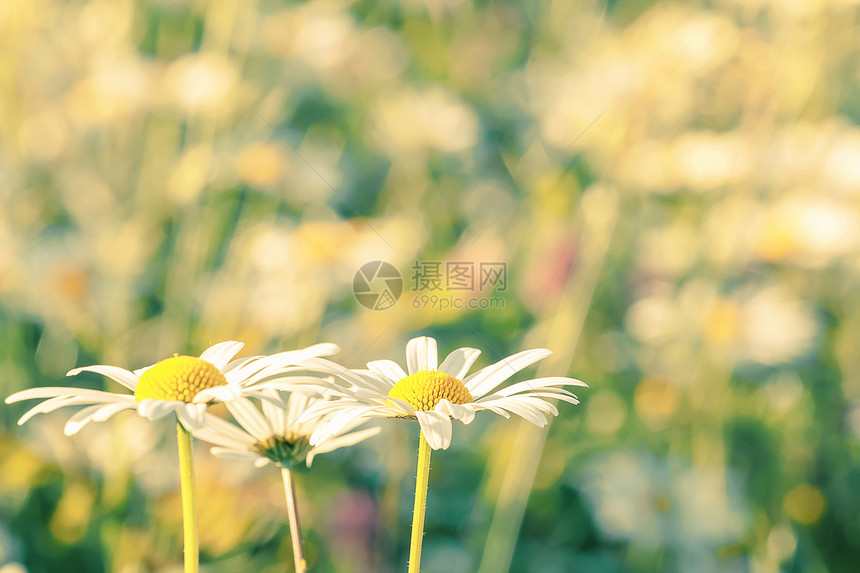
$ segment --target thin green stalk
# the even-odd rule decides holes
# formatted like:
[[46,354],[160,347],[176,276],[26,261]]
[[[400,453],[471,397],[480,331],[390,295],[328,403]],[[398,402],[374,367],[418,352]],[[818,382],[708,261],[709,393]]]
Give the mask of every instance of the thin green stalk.
[[177,420],[177,437],[179,454],[184,537],[184,573],[199,573],[199,546],[195,481],[192,448],[192,436]]
[[428,489],[431,449],[423,433],[419,434],[419,447],[415,501],[411,534],[411,542],[408,573],[419,573],[424,530],[425,512]]
[[307,564],[303,555],[302,538],[295,494],[295,484],[289,468],[283,467],[282,471],[290,529],[296,573],[307,573]]

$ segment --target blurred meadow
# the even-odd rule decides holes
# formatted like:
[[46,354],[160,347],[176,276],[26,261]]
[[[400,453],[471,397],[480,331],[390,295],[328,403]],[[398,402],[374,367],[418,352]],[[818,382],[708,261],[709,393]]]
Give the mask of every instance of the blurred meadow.
[[[117,385],[94,374],[65,379],[74,366],[99,363],[138,368],[179,352],[195,355],[222,339],[243,340],[248,355],[330,341],[344,348],[337,359],[351,368],[382,357],[404,362],[404,342],[418,333],[437,337],[443,353],[464,345],[483,349],[480,367],[525,348],[546,347],[556,352],[537,374],[574,376],[589,383],[579,406],[562,404],[547,430],[489,415],[455,428],[451,449],[433,454],[423,565],[425,573],[712,572],[852,572],[860,562],[860,117],[860,7],[856,0],[715,0],[694,2],[523,0],[179,0],[1,0],[0,5],[0,393],[67,384],[117,391]],[[27,403],[0,407],[0,573],[181,572],[182,544],[174,428],[127,413],[68,438],[61,433],[70,408],[15,426]],[[406,571],[418,426],[377,420],[384,432],[361,445],[321,456],[297,478],[310,570],[337,573]],[[291,551],[278,472],[213,457],[197,442],[203,572],[291,571]],[[508,288],[472,292],[476,300],[502,300],[489,309],[423,306],[412,282],[415,261],[505,262]],[[404,294],[392,308],[374,311],[357,303],[352,279],[362,264],[379,259],[395,265],[404,277]]]

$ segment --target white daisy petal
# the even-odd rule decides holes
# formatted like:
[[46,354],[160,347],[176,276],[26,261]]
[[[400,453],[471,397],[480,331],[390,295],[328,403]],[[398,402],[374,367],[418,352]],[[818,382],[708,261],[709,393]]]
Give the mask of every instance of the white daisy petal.
[[321,343],[302,349],[282,352],[260,359],[266,362],[268,368],[281,368],[289,366],[301,365],[302,361],[323,356],[329,356],[337,353],[341,350],[338,345],[331,343]]
[[[213,389],[204,390],[203,395],[194,399],[199,402],[211,400],[225,401],[241,395],[252,394],[264,387],[279,387],[279,380],[289,373],[309,369],[303,361],[339,352],[339,346],[329,343],[320,343],[304,349],[281,352],[270,356],[258,356],[236,360],[231,362],[221,369],[228,383],[224,392]],[[291,381],[295,384],[307,382],[320,384],[316,377],[305,376]]]
[[152,421],[154,421],[164,417],[180,408],[186,402],[176,401],[172,401],[153,399],[145,399],[139,403],[138,410],[140,415]]
[[391,382],[395,383],[408,375],[396,362],[389,360],[379,360],[367,363],[368,368],[373,371],[384,377]]
[[237,386],[228,384],[204,389],[197,393],[192,400],[196,403],[207,403],[212,401],[223,402],[236,399],[242,395],[242,390]]
[[91,421],[96,422],[103,422],[107,420],[118,412],[135,408],[136,404],[123,401],[123,402],[104,404],[97,404],[80,410],[70,417],[65,426],[64,431],[65,435],[70,436],[74,435],[88,423]]
[[92,401],[74,397],[60,396],[51,398],[37,405],[26,412],[18,421],[18,425],[22,425],[37,414],[51,412],[66,406],[88,404]]
[[589,387],[584,382],[575,379],[563,377],[548,377],[546,378],[539,378],[516,383],[499,390],[496,393],[503,396],[509,396],[525,390],[538,390],[560,386],[570,386]]
[[[338,401],[332,401],[320,400],[315,402],[311,405],[300,411],[296,410],[295,414],[293,411],[288,412],[289,424],[295,423],[302,424],[334,413],[343,409],[343,404],[348,403],[355,406],[355,402],[348,402],[338,403]],[[296,397],[299,395],[291,395]]]
[[244,357],[240,359],[232,360],[221,370],[225,377],[232,372],[240,369],[261,358],[260,356],[252,356],[248,357]]
[[235,356],[244,347],[244,343],[235,341],[225,341],[211,346],[200,355],[200,359],[215,365],[221,372]]
[[449,354],[437,369],[448,374],[458,379],[462,380],[468,371],[480,355],[482,351],[472,348],[463,347],[455,350]]
[[547,422],[546,418],[539,409],[517,397],[510,398],[502,398],[481,403],[480,405],[485,408],[500,408],[509,411],[522,417],[537,426],[542,427],[546,426]]
[[85,371],[98,373],[108,377],[121,384],[130,390],[135,391],[138,380],[138,376],[131,372],[122,368],[106,365],[95,365],[76,368],[68,372],[66,376],[73,376]]
[[381,395],[380,393],[363,389],[359,389],[354,392],[353,396],[358,399],[374,405],[381,405],[389,402],[392,399],[386,395]]
[[341,448],[359,443],[369,437],[379,434],[381,431],[381,427],[375,426],[366,429],[353,432],[343,433],[328,440],[323,444],[314,449],[319,453],[323,453],[333,451]]
[[[300,393],[291,393],[288,405],[281,428],[285,433],[294,425],[299,424],[299,419],[302,414],[308,408],[309,399],[307,395]],[[323,404],[327,401],[320,400],[318,404]]]
[[239,387],[252,383],[265,377],[262,373],[268,366],[265,357],[255,356],[245,360],[236,360],[232,362],[224,369],[223,373],[229,384]]
[[365,386],[372,387],[374,391],[387,394],[396,383],[385,376],[380,374],[376,371],[363,369],[354,369],[352,372],[362,377],[365,381]]
[[262,392],[271,399],[261,401],[261,406],[263,414],[269,422],[269,424],[273,431],[285,431],[287,414],[285,410],[283,402],[276,390],[270,389]]
[[447,415],[434,411],[417,411],[416,413],[421,430],[433,450],[446,449],[449,447],[452,437],[452,429],[451,418]]
[[404,400],[392,397],[388,397],[385,403],[389,403],[398,410],[399,410],[398,415],[402,415],[402,413],[406,413],[408,415],[415,415],[416,409],[410,404]]
[[[367,411],[367,416],[370,417],[399,418],[404,416],[404,412],[396,407],[389,405],[380,405],[371,407]],[[411,416],[415,415],[416,412],[413,408]]]
[[246,461],[255,461],[261,458],[258,456],[244,450],[240,450],[218,447],[214,447],[209,450],[213,455],[224,458],[235,459]]
[[414,374],[415,372],[427,370],[436,370],[438,363],[437,345],[436,340],[430,337],[418,337],[408,341],[406,350],[408,369],[408,374]]
[[438,412],[442,413],[453,418],[461,421],[465,424],[469,424],[473,421],[475,414],[474,410],[464,405],[455,404],[446,399],[441,399],[434,409]]
[[306,462],[307,467],[311,467],[312,462],[314,457],[318,454],[330,452],[340,448],[356,444],[368,438],[377,434],[382,430],[379,426],[330,438],[318,447],[314,447],[308,455]]
[[272,434],[272,429],[266,419],[248,398],[241,397],[225,403],[226,407],[238,422],[253,436],[259,441],[262,441]]
[[336,434],[331,438],[333,439],[344,435],[351,432],[360,426],[364,425],[369,419],[365,417],[363,417],[355,420],[350,424],[344,427]]
[[474,402],[468,406],[476,411],[487,410],[491,411],[506,418],[510,418],[510,413],[503,409],[498,407],[494,406],[491,401],[486,402]]
[[192,404],[184,403],[176,409],[177,416],[179,420],[185,428],[191,431],[202,426],[206,410],[206,404]]
[[[106,404],[117,403],[130,404],[130,407],[136,407],[136,402],[132,396],[122,395],[103,392],[99,392],[97,397],[90,396],[89,392],[98,392],[96,391],[88,391],[83,396],[67,395],[55,396],[37,405],[26,412],[17,423],[21,425],[37,414],[51,412],[62,407],[68,406],[90,404]],[[6,399],[9,403],[19,400],[17,398],[13,400],[17,395],[13,395]]]
[[108,420],[115,414],[125,410],[137,409],[137,402],[125,401],[109,404],[101,405],[101,409],[93,416],[93,422],[103,422]]
[[551,350],[541,349],[533,349],[518,353],[489,366],[465,378],[463,382],[474,398],[478,398],[493,391],[496,387],[519,371],[552,354]]
[[374,373],[371,375],[364,373],[360,374],[336,363],[322,358],[311,358],[303,362],[303,365],[312,370],[334,375],[336,378],[333,383],[337,382],[337,379],[341,379],[347,382],[356,388],[360,388],[375,389],[382,392],[386,392],[391,387],[391,383],[385,380],[380,379],[378,374]]
[[6,398],[6,403],[9,404],[25,400],[39,398],[68,397],[74,397],[88,400],[92,402],[112,402],[118,397],[125,399],[133,399],[133,396],[102,391],[70,387],[40,387],[23,390],[13,394]]
[[293,391],[306,389],[308,392],[321,391],[331,388],[336,389],[339,385],[334,381],[332,376],[302,376],[291,375],[287,376],[276,377],[263,381],[255,381],[248,384],[244,385],[244,390],[248,391],[250,390],[257,391],[269,388],[277,390]]
[[530,395],[522,395],[510,398],[506,400],[516,400],[517,403],[545,413],[554,416],[558,416],[558,411],[556,407],[552,402]]
[[200,428],[195,429],[193,433],[195,437],[212,443],[231,448],[238,449],[246,449],[255,445],[258,440],[237,426],[211,414],[207,414]]
[[[527,394],[519,394],[513,397],[531,397],[553,399],[560,400],[575,405],[579,404],[580,402],[576,396],[570,393],[544,391],[542,392],[531,392]],[[495,398],[504,397],[499,394],[490,395]],[[485,395],[484,399],[489,397]]]
[[142,374],[154,366],[155,365],[150,365],[148,366],[133,370],[133,374],[139,378]]
[[366,415],[369,408],[365,406],[352,406],[344,409],[338,412],[327,421],[318,427],[312,434],[310,438],[310,445],[315,446],[320,445],[326,440],[342,431],[356,420]]
[[341,432],[346,428],[354,424],[364,416],[367,412],[368,408],[364,406],[360,406],[341,410],[326,420],[320,423],[317,427],[311,434],[309,440],[310,445],[315,447]]
[[89,406],[78,411],[69,418],[64,428],[64,434],[68,436],[74,435],[90,421],[91,421],[93,417],[103,406],[102,404]]

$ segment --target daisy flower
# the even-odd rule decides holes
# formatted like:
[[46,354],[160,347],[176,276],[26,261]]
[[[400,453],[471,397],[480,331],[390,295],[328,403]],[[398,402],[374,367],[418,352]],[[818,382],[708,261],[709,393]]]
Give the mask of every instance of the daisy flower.
[[296,501],[295,486],[291,470],[293,466],[303,463],[310,467],[314,458],[318,454],[355,444],[379,432],[379,427],[349,432],[367,420],[358,420],[313,446],[310,445],[310,436],[323,421],[322,415],[299,421],[308,406],[328,400],[328,396],[317,398],[294,392],[287,395],[279,390],[268,388],[260,390],[260,408],[250,399],[242,396],[225,402],[226,407],[240,426],[206,413],[202,424],[193,434],[197,438],[215,444],[210,452],[217,456],[252,461],[258,468],[272,463],[280,468],[284,485],[296,572],[306,572],[307,564],[303,556],[302,540]]
[[355,444],[379,432],[378,427],[347,433],[368,420],[357,420],[312,446],[309,437],[325,421],[324,416],[315,416],[299,421],[303,413],[314,404],[327,402],[329,397],[313,397],[297,392],[287,393],[271,388],[261,391],[264,397],[259,402],[259,407],[249,398],[241,397],[225,402],[225,406],[239,425],[233,424],[217,416],[205,413],[202,425],[193,431],[193,436],[216,445],[210,451],[217,456],[246,460],[254,463],[256,467],[262,467],[271,463],[283,468],[303,463],[310,467],[316,455]]
[[19,426],[37,414],[50,412],[65,406],[88,405],[70,417],[63,431],[72,436],[90,421],[101,422],[124,410],[134,410],[141,416],[150,420],[157,420],[175,413],[179,454],[184,536],[185,573],[199,572],[199,549],[191,429],[200,427],[205,418],[206,403],[197,398],[202,392],[224,387],[234,393],[261,380],[284,371],[307,358],[333,354],[339,350],[334,344],[320,344],[299,351],[231,360],[244,346],[241,342],[228,341],[211,346],[198,357],[174,355],[149,367],[133,371],[110,365],[95,365],[70,370],[69,377],[87,370],[105,375],[131,390],[132,394],[116,393],[73,387],[52,387],[34,388],[18,392],[6,398],[6,403],[42,398],[48,398],[25,413],[19,421]]
[[[584,382],[568,377],[549,377],[526,380],[500,388],[503,383],[519,371],[551,355],[551,350],[535,349],[520,352],[466,376],[481,352],[473,348],[460,348],[453,351],[439,365],[436,339],[420,336],[409,341],[406,348],[408,372],[394,361],[380,360],[367,363],[368,370],[349,370],[322,358],[308,359],[304,364],[318,371],[336,375],[351,384],[349,389],[336,388],[328,390],[339,394],[340,400],[321,402],[310,407],[305,416],[332,414],[330,420],[311,435],[311,446],[322,442],[356,420],[371,417],[416,418],[431,448],[435,450],[448,448],[452,438],[452,418],[469,425],[478,411],[487,410],[508,418],[512,412],[541,427],[547,425],[547,415],[558,415],[558,409],[547,399],[555,399],[575,404],[579,403],[577,397],[562,387],[567,386],[588,387]],[[321,382],[317,380],[308,384],[320,386]]]
[[581,381],[565,377],[551,377],[532,379],[501,387],[512,375],[550,355],[551,350],[535,349],[520,352],[471,374],[466,375],[481,352],[472,348],[460,348],[451,352],[439,365],[436,339],[420,336],[409,341],[406,350],[408,372],[395,362],[388,360],[368,362],[368,370],[348,370],[322,358],[310,359],[304,363],[314,370],[336,375],[349,383],[349,388],[340,390],[323,387],[318,379],[309,384],[338,395],[340,399],[320,403],[310,407],[300,420],[321,415],[331,415],[331,419],[312,434],[309,442],[312,446],[323,442],[358,421],[373,417],[402,418],[416,418],[420,427],[415,502],[413,516],[408,573],[419,573],[429,475],[431,449],[448,449],[452,438],[452,418],[470,424],[478,411],[488,410],[508,418],[512,412],[541,427],[547,425],[547,415],[559,414],[551,399],[578,404],[578,399],[565,386],[588,386]]
[[18,422],[20,426],[37,414],[51,412],[62,407],[90,404],[70,417],[65,427],[65,435],[73,435],[91,421],[102,422],[125,410],[136,410],[139,415],[153,421],[175,413],[179,421],[189,430],[200,426],[207,406],[200,398],[228,397],[240,392],[242,388],[284,371],[308,358],[335,354],[339,349],[336,345],[327,343],[315,345],[305,349],[280,353],[269,356],[258,356],[230,361],[244,346],[242,342],[228,341],[211,346],[198,357],[175,355],[146,368],[130,371],[116,366],[96,365],[73,369],[66,375],[71,376],[87,371],[103,374],[131,390],[133,394],[109,392],[75,387],[45,387],[23,390],[6,398],[6,404],[32,399],[49,398],[25,413]]

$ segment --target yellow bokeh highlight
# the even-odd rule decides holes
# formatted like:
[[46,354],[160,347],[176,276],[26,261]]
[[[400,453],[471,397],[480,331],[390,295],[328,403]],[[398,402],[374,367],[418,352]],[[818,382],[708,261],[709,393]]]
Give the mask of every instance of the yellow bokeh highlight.
[[236,166],[239,177],[246,183],[252,186],[264,186],[276,183],[281,179],[284,173],[284,157],[281,149],[274,145],[266,143],[251,143],[241,150],[236,160]]
[[721,346],[730,345],[736,341],[740,333],[742,317],[740,309],[734,302],[724,299],[718,299],[708,306],[704,313],[702,326],[704,339],[711,344]]
[[678,408],[680,397],[676,388],[667,382],[658,378],[646,377],[637,385],[634,395],[634,408],[641,419],[649,423],[662,423],[673,417]]
[[212,150],[206,146],[196,146],[188,149],[182,154],[169,174],[166,182],[166,186],[171,202],[181,205],[189,204],[196,200],[209,180],[212,163]]
[[88,291],[88,277],[85,269],[66,264],[62,264],[53,270],[50,277],[50,286],[52,291],[61,297],[69,301],[78,303],[82,302]]
[[794,520],[802,524],[808,525],[814,523],[820,519],[826,507],[826,500],[821,492],[816,488],[808,484],[800,484],[792,489],[785,497],[783,503],[783,507],[787,514]]
[[72,483],[64,492],[49,525],[52,536],[68,544],[72,544],[79,540],[85,535],[92,516],[95,499],[95,494],[87,485],[80,483]]
[[537,489],[545,489],[550,488],[559,482],[568,466],[569,457],[562,444],[552,441],[548,441],[541,457],[538,470],[535,476],[534,487]]
[[38,475],[45,467],[43,462],[36,456],[24,448],[15,448],[3,454],[0,460],[0,488],[11,493],[23,495],[33,486],[38,483]]
[[304,223],[295,229],[291,239],[295,243],[297,254],[303,265],[336,264],[344,255],[344,245],[355,245],[361,241],[361,222],[355,219],[346,221],[311,221]]
[[[201,550],[215,556],[222,556],[239,546],[255,522],[259,524],[258,517],[264,504],[259,496],[259,492],[249,494],[231,485],[223,483],[223,476],[217,475],[213,472],[224,472],[226,467],[211,465],[207,460],[196,464],[199,531]],[[176,535],[181,535],[182,529],[181,495],[177,492],[160,499],[156,506],[156,518],[162,530],[172,532]],[[176,542],[181,545],[181,537],[177,537]]]
[[797,226],[795,222],[784,218],[770,217],[763,224],[754,240],[753,250],[760,259],[771,262],[781,261],[791,256],[797,248]]

